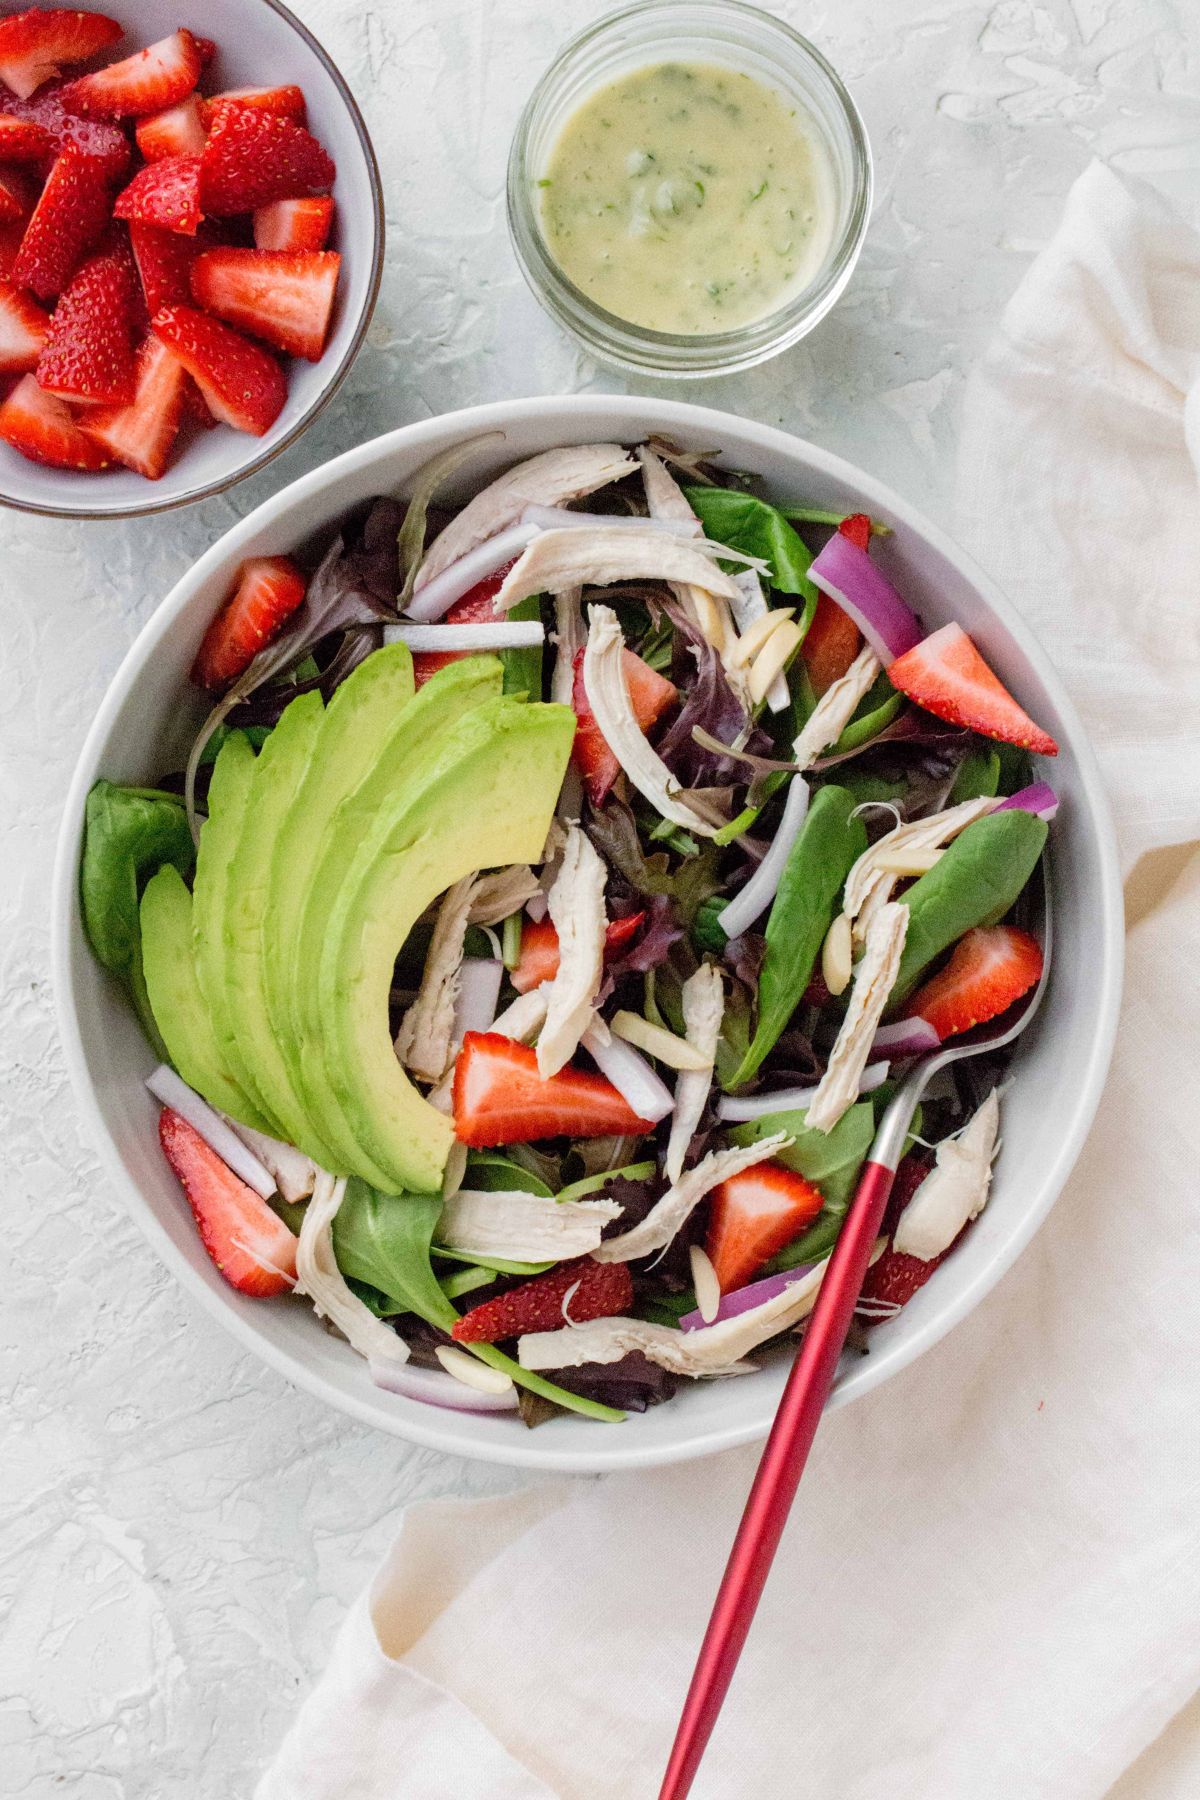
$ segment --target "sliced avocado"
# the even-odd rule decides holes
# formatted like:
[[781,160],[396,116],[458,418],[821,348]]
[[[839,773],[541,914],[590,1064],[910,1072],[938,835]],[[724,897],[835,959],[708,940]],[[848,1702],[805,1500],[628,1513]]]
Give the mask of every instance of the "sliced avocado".
[[280,1124],[277,1135],[300,1146],[323,1167],[329,1167],[330,1150],[314,1131],[293,1082],[268,1010],[262,942],[273,853],[281,825],[309,770],[325,710],[320,693],[308,692],[290,702],[264,744],[253,770],[225,892],[223,920],[225,1006],[216,1033],[226,1060],[248,1092],[260,1098],[261,1110]]
[[220,1052],[207,1005],[197,979],[193,945],[193,899],[182,876],[172,864],[164,864],[151,879],[144,892],[140,908],[143,966],[150,1005],[171,1062],[184,1081],[214,1106],[257,1131],[270,1129],[262,1114],[232,1076]]
[[388,1006],[395,957],[413,923],[437,895],[474,870],[532,860],[541,855],[573,740],[576,720],[568,707],[499,699],[476,708],[454,727],[422,782],[406,783],[377,817],[346,871],[328,922],[320,965],[319,997],[326,1072],[367,1159],[382,1166],[388,1176],[385,1192],[436,1190],[453,1137],[453,1124],[412,1086],[393,1051]]
[[332,782],[324,793],[321,808],[308,813],[304,827],[287,825],[288,841],[301,858],[289,876],[303,892],[298,930],[273,921],[294,918],[294,908],[269,915],[265,936],[279,958],[275,974],[287,983],[286,1011],[280,1003],[279,980],[273,991],[276,1021],[294,1080],[313,1125],[339,1155],[332,1167],[339,1172],[355,1171],[384,1192],[393,1191],[388,1173],[365,1156],[327,1075],[322,1047],[322,1021],[318,990],[318,973],[331,910],[359,845],[379,816],[420,786],[423,772],[436,761],[443,743],[461,718],[501,691],[502,669],[495,657],[471,657],[447,666],[432,678],[398,714],[383,743],[377,745],[364,773],[335,799]]

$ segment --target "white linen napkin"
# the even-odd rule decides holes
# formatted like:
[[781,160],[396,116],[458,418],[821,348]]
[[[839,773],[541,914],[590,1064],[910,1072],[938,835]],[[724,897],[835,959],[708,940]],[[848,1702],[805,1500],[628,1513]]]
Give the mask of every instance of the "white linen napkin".
[[[921,1362],[825,1423],[765,1599],[695,1790],[698,1800],[1100,1800],[1200,1687],[1200,1409],[1196,1402],[1200,1237],[1193,1124],[1200,1112],[1194,1024],[1200,1013],[1200,868],[1152,859],[1137,872],[1125,1007],[1108,1097],[1073,1179],[1034,1245],[989,1300]],[[413,1507],[389,1558],[344,1624],[329,1665],[257,1791],[271,1800],[651,1800],[757,1453],[740,1450],[694,1469],[541,1486],[510,1499]],[[965,534],[1029,615],[1086,715],[1114,797],[1126,862],[1200,837],[1200,505],[1200,241],[1150,193],[1095,165],[1074,186],[1058,236],[1030,269],[969,389],[960,486]],[[1163,1800],[1196,1790],[1172,1753],[1144,1763],[1122,1800]]]

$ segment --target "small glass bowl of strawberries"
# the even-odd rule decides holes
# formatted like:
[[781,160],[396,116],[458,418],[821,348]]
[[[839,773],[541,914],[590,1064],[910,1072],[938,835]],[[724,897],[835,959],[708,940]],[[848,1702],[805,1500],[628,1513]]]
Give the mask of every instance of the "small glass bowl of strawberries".
[[340,73],[304,27],[273,0],[205,0],[202,35],[180,20],[177,0],[141,0],[135,18],[41,6],[0,18],[0,502],[60,516],[109,517],[164,510],[220,491],[269,460],[301,431],[338,386],[365,336],[383,265],[383,205],[377,165],[360,113]]

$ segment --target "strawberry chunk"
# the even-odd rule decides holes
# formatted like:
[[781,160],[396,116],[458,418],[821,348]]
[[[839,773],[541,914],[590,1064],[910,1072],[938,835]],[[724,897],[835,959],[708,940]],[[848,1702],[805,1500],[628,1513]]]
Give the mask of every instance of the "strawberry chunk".
[[335,251],[279,252],[225,246],[199,255],[190,275],[195,302],[213,314],[288,353],[315,362],[324,352],[341,260]]
[[48,129],[34,120],[0,112],[0,162],[39,162],[51,155],[55,147],[55,138]]
[[26,219],[32,211],[35,203],[35,191],[22,170],[0,168],[0,222],[16,222]]
[[133,303],[135,283],[132,260],[124,246],[116,250],[101,252],[85,262],[64,292],[54,312],[48,337],[37,367],[37,379],[45,391],[80,404],[128,404],[134,395]]
[[206,128],[211,125],[220,107],[229,104],[270,113],[304,126],[307,117],[305,97],[301,88],[291,83],[279,86],[226,90],[202,101],[203,121]]
[[120,39],[124,32],[116,20],[99,13],[64,9],[31,9],[0,20],[0,79],[21,98],[27,98],[45,82],[57,76],[63,66],[87,60]]
[[129,223],[130,241],[147,308],[151,317],[165,307],[178,302],[189,304],[191,298],[190,271],[196,256],[206,240],[202,230],[198,236],[190,236],[133,218]]
[[217,55],[218,47],[215,41],[209,38],[197,36],[195,40],[197,51],[200,57],[202,71],[207,70]]
[[27,372],[35,369],[49,332],[50,318],[29,296],[6,281],[0,281],[0,373],[6,374]]
[[335,204],[331,196],[315,196],[276,201],[255,211],[253,215],[253,233],[255,246],[262,250],[289,251],[318,251],[325,247],[332,226]]
[[203,67],[196,39],[183,27],[166,38],[120,61],[69,83],[60,92],[65,106],[88,117],[110,119],[150,115],[174,106],[195,88]]
[[846,674],[862,647],[862,638],[858,627],[846,612],[828,596],[823,593],[818,597],[817,605],[800,651],[814,695],[819,699],[834,682]]
[[194,92],[175,105],[138,120],[135,133],[138,148],[145,161],[152,162],[165,158],[181,156],[198,157],[204,148],[207,133],[202,122],[200,97]]
[[766,1160],[721,1183],[711,1194],[706,1248],[723,1294],[744,1286],[769,1258],[790,1244],[820,1213],[825,1202],[819,1189],[806,1178],[779,1163]]
[[253,211],[278,200],[327,193],[333,185],[337,167],[314,136],[292,120],[238,103],[226,103],[219,107],[211,122],[202,161],[202,204],[206,212],[217,217]]
[[[558,931],[548,916],[539,921],[525,919],[522,928],[520,957],[510,976],[513,986],[522,994],[555,977],[559,967],[560,955]],[[605,956],[613,954],[631,941],[645,920],[645,913],[639,911],[625,918],[609,921],[605,933]]]
[[19,223],[0,223],[0,280],[10,282],[24,232],[23,226]]
[[863,1322],[869,1325],[880,1323],[895,1315],[926,1282],[945,1256],[928,1261],[893,1250],[889,1247],[869,1269],[860,1295],[859,1308]]
[[13,269],[12,280],[47,301],[61,293],[85,254],[99,238],[110,217],[110,196],[103,163],[69,145],[56,157],[37,205],[27,225]]
[[837,528],[840,534],[844,536],[859,549],[868,552],[872,533],[870,515],[857,513],[848,516],[841,521]]
[[[593,805],[600,806],[615,782],[620,766],[598,726],[587,697],[583,676],[583,650],[575,658],[572,704],[577,716],[577,726],[572,755]],[[622,665],[634,714],[642,730],[647,732],[679,697],[678,689],[666,678],[650,668],[635,652],[625,648],[622,654]]]
[[633,1301],[633,1281],[627,1263],[602,1264],[583,1256],[561,1264],[504,1293],[471,1309],[459,1319],[450,1333],[457,1343],[494,1343],[534,1332],[541,1332],[627,1312]]
[[33,374],[25,374],[0,406],[0,438],[31,461],[56,468],[96,471],[108,466],[108,456],[78,427],[65,403],[42,391]]
[[180,155],[165,157],[142,168],[116,199],[113,215],[119,219],[136,220],[170,231],[194,237],[203,218],[199,203],[201,159],[197,156]]
[[224,324],[186,306],[175,304],[162,309],[152,320],[152,330],[172,349],[197,385],[210,411],[223,423],[257,436],[265,435],[281,411],[287,399],[287,384],[280,366],[271,355]]
[[893,685],[926,711],[953,724],[965,726],[984,735],[1047,756],[1057,755],[1058,747],[1054,739],[1032,721],[990,669],[967,633],[954,622],[931,634],[891,664],[887,672]]
[[181,1184],[195,1218],[205,1249],[224,1278],[243,1294],[264,1297],[289,1291],[294,1284],[297,1239],[263,1198],[236,1176],[189,1123],[169,1108],[161,1110],[158,1135],[165,1155]]
[[209,409],[196,384],[188,376],[185,380],[184,393],[184,417],[201,429],[207,431],[216,428],[218,421]]
[[454,1068],[453,1103],[456,1136],[474,1148],[526,1142],[554,1136],[593,1137],[619,1134],[642,1135],[653,1130],[653,1123],[637,1116],[616,1088],[600,1075],[570,1065],[545,1081],[539,1076],[535,1050],[496,1033],[467,1032]]
[[151,336],[142,343],[136,363],[136,387],[132,403],[122,407],[97,407],[82,417],[81,429],[110,456],[151,481],[160,478],[168,466],[181,421],[186,377],[176,357],[157,339]]
[[46,131],[52,139],[52,148],[56,151],[72,146],[101,164],[105,179],[112,181],[119,179],[129,166],[132,152],[129,142],[119,127],[104,121],[87,119],[69,111],[62,103],[61,88],[49,88],[26,101],[4,100],[5,111]]
[[308,581],[297,565],[286,556],[252,558],[242,565],[236,590],[211,623],[201,645],[191,673],[192,680],[204,688],[216,690],[229,686],[250,664],[257,654],[277,633],[304,598]]
[[943,1040],[999,1016],[1037,984],[1043,970],[1043,952],[1037,939],[1028,932],[1010,925],[972,928],[958,942],[947,965],[919,989],[905,1008],[906,1015],[923,1017]]

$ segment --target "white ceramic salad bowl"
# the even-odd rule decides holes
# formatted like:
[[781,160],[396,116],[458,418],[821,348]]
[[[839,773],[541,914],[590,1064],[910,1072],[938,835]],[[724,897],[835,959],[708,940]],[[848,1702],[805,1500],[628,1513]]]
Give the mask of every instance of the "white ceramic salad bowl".
[[1016,1259],[1054,1203],[1081,1148],[1100,1099],[1116,1026],[1123,958],[1121,897],[1112,827],[1096,764],[1074,710],[1047,659],[1014,609],[946,537],[888,489],[843,461],[780,431],[685,403],[591,396],[527,400],[475,408],[402,428],[342,456],[267,501],[214,545],[165,599],[130,651],[98,712],[74,777],[62,825],[53,901],[55,977],[62,1035],[81,1113],[128,1208],[160,1255],[209,1312],[275,1369],[350,1416],[426,1446],[516,1466],[595,1472],[650,1466],[704,1455],[765,1436],[785,1374],[782,1359],[738,1381],[685,1385],[672,1402],[612,1426],[565,1415],[531,1433],[512,1415],[451,1413],[374,1387],[365,1363],[299,1305],[245,1298],[225,1284],[206,1254],[154,1130],[158,1108],[142,1084],[155,1059],[124,996],[92,957],[81,931],[77,879],[85,799],[96,777],[135,782],[184,759],[203,706],[186,676],[204,631],[246,556],[287,551],[333,528],[346,511],[372,494],[403,491],[417,467],[454,442],[500,428],[506,437],[471,462],[465,478],[476,483],[500,467],[556,445],[667,434],[689,449],[718,449],[725,464],[758,472],[774,495],[832,508],[864,510],[896,528],[880,558],[931,627],[956,618],[979,644],[989,662],[1061,742],[1054,780],[1062,801],[1052,840],[1056,958],[1046,1005],[1019,1047],[1005,1104],[1004,1145],[989,1206],[954,1254],[897,1318],[872,1330],[870,1355],[847,1363],[833,1392],[833,1405],[866,1393],[930,1347],[979,1302]]

